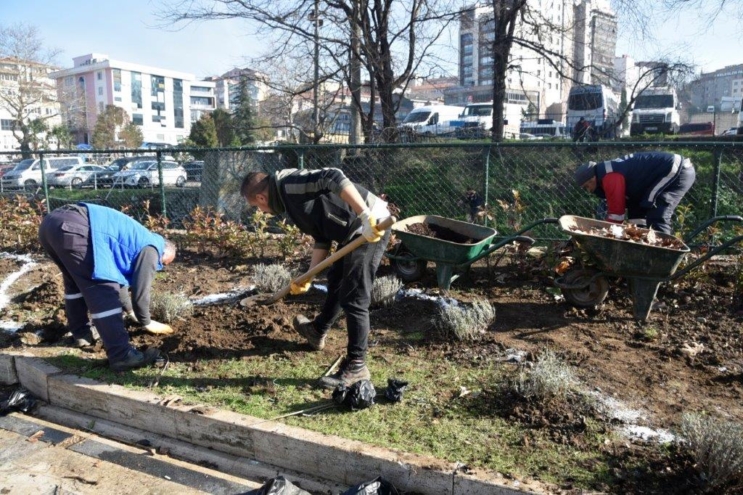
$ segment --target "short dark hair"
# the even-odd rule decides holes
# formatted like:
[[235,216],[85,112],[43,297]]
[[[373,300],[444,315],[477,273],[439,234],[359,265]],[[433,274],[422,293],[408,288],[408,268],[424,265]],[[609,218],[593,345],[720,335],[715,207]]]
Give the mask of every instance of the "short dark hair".
[[269,177],[266,173],[260,172],[249,172],[242,182],[241,189],[240,188],[241,194],[246,200],[250,200],[254,199],[256,195],[267,191],[269,182]]

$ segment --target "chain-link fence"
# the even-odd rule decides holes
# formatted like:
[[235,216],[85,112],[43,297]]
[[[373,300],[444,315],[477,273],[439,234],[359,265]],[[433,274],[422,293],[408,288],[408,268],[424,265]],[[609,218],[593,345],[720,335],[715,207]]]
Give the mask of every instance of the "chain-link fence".
[[[429,214],[465,220],[468,210],[462,199],[468,186],[474,188],[485,201],[487,214],[482,218],[505,236],[539,219],[570,214],[593,217],[599,201],[573,184],[572,173],[579,163],[590,161],[602,161],[638,151],[666,151],[681,154],[691,159],[697,170],[696,183],[677,210],[675,218],[676,232],[686,232],[714,215],[743,215],[743,147],[740,143],[618,142],[579,144],[546,141],[534,143],[435,143],[365,146],[340,145],[229,149],[176,149],[151,152],[61,152],[35,155],[24,170],[7,172],[0,178],[0,193],[33,195],[46,201],[50,209],[75,201],[95,202],[124,210],[141,220],[147,215],[167,217],[171,227],[179,228],[196,206],[212,209],[233,220],[248,222],[248,207],[239,194],[240,182],[247,172],[255,170],[271,172],[284,168],[339,167],[352,180],[387,198],[399,208],[401,217]],[[65,167],[41,170],[39,159],[53,161],[53,156],[79,158],[80,164],[91,165],[134,153],[145,156],[116,171],[91,171],[84,181],[64,182]],[[541,239],[561,237],[554,227],[542,227],[534,236]]]

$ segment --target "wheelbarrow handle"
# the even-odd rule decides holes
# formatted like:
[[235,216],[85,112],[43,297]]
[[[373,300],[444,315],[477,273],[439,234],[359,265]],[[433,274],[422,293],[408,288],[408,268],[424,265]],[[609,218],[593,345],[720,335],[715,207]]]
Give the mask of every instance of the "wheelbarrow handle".
[[743,217],[735,215],[726,215],[722,216],[718,216],[711,218],[707,220],[699,226],[691,233],[685,237],[684,242],[688,244],[693,238],[713,224],[722,221],[739,222],[743,222]]

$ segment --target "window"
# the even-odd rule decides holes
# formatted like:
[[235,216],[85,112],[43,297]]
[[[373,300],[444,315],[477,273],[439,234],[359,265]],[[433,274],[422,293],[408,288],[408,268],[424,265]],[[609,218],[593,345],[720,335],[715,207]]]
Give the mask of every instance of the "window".
[[184,121],[183,98],[183,84],[182,80],[178,79],[173,79],[173,97],[174,119],[174,128],[184,128]]
[[143,115],[141,114],[132,114],[132,123],[136,125],[142,126],[143,124]]
[[7,119],[0,119],[0,130],[7,131],[11,131],[13,128],[13,120]]
[[120,92],[121,90],[121,70],[119,69],[113,69],[113,77],[114,91],[116,92]]
[[103,95],[103,87],[98,87],[98,95],[101,96]]
[[156,97],[158,96],[158,93],[164,93],[165,89],[165,78],[162,76],[157,76],[153,75],[151,78],[151,96]]
[[132,81],[131,88],[132,109],[142,109],[142,88],[141,73],[135,72],[131,72],[131,79]]
[[102,79],[102,72],[98,71],[100,72],[97,72],[97,80],[101,81]]

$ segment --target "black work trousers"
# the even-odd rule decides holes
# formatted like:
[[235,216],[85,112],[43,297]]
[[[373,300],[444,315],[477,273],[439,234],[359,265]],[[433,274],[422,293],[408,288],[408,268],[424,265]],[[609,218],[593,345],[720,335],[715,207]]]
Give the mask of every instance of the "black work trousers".
[[390,230],[388,229],[381,240],[375,243],[365,243],[333,264],[328,273],[328,296],[320,313],[314,320],[314,326],[322,334],[327,333],[342,311],[346,316],[348,339],[347,356],[352,359],[365,359],[368,346],[368,337],[370,329],[369,308],[371,301],[371,293],[377,270],[389,240]]
[[74,337],[80,338],[86,336],[91,318],[100,336],[110,362],[123,359],[131,347],[122,317],[122,308],[119,295],[120,283],[92,279],[93,267],[93,252],[87,215],[77,207],[62,207],[51,212],[43,220],[39,229],[39,239],[44,250],[62,272],[65,295],[65,310],[70,330]]

